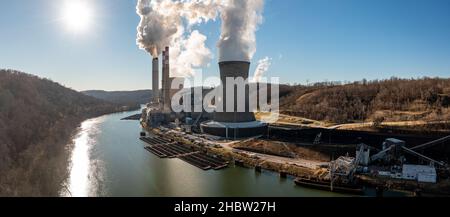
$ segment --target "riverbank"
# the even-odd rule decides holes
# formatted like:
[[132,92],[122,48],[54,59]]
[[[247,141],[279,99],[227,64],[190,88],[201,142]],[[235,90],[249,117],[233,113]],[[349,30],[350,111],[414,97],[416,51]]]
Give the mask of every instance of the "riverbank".
[[0,85],[0,92],[3,97],[0,101],[1,110],[0,117],[0,196],[57,196],[65,177],[68,155],[68,145],[75,131],[84,120],[109,113],[134,109],[94,98],[68,88],[50,80],[13,70],[0,70],[0,83],[5,85]]
[[[229,141],[202,134],[187,134],[175,129],[170,129],[162,127],[157,129],[145,127],[148,131],[160,137],[167,138],[197,149],[212,156],[218,156],[233,162],[237,165],[253,169],[258,172],[264,170],[271,171],[278,174],[281,178],[289,175],[293,177],[302,177],[309,180],[328,180],[323,177],[329,167],[330,160],[326,160],[324,156],[319,156],[328,153],[328,157],[335,156],[335,157],[352,155],[353,157],[356,150],[356,144],[344,146],[344,150],[340,150],[342,145],[321,144],[311,145],[300,145],[296,143],[281,142],[276,140],[253,138],[243,140]],[[405,195],[439,195],[443,193],[448,195],[449,182],[445,180],[441,180],[436,184],[426,184],[415,181],[406,182],[402,179],[385,179],[376,171],[384,169],[377,168],[368,172],[360,173],[364,175],[355,175],[353,180],[354,188],[359,187],[361,193],[364,187],[375,192],[368,195],[382,195],[387,192],[387,196],[394,192],[401,192]],[[306,147],[313,148],[306,153],[312,156],[304,157],[298,157],[305,153]],[[336,148],[339,152],[348,151],[345,153],[337,155]]]
[[122,118],[133,115],[133,111],[124,113],[107,115],[92,119],[91,124],[81,124],[86,126],[83,131],[79,131],[77,135],[80,139],[76,145],[79,151],[77,157],[70,163],[86,172],[69,171],[70,176],[78,182],[67,185],[76,192],[80,192],[78,196],[127,197],[245,197],[249,196],[258,197],[325,197],[346,196],[346,195],[295,186],[291,177],[280,179],[278,174],[263,170],[259,172],[232,164],[227,169],[204,171],[179,159],[162,159],[143,149],[147,144],[139,139],[139,133],[142,129],[138,121],[121,121]]
[[[63,175],[58,176],[59,183],[56,188],[57,190],[56,194],[50,195],[48,196],[74,196],[70,189],[70,179],[71,171],[74,166],[77,167],[78,165],[73,165],[74,158],[78,158],[76,149],[77,147],[77,142],[81,145],[86,142],[86,136],[81,133],[87,129],[95,120],[101,119],[111,115],[120,115],[127,114],[131,112],[140,112],[141,107],[137,107],[121,106],[119,111],[107,112],[95,117],[84,118],[84,119],[79,121],[72,129],[69,137],[67,137],[64,141],[65,146],[64,153],[61,158],[65,160],[55,165],[59,167],[58,171],[62,171]],[[87,169],[83,166],[82,168],[74,169],[79,171],[77,172],[83,172],[79,170]],[[86,150],[86,147],[82,148]],[[75,180],[71,182],[77,182]]]
[[267,170],[283,174],[287,174],[295,177],[302,176],[313,176],[318,169],[325,164],[322,162],[291,158],[266,154],[259,154],[255,155],[254,153],[236,149],[231,146],[244,141],[227,143],[227,142],[212,144],[208,144],[200,139],[197,141],[187,139],[174,131],[170,131],[170,130],[163,132],[157,129],[150,128],[143,126],[146,130],[156,135],[173,140],[192,147],[214,156],[218,156],[231,162],[238,162],[239,165],[250,168],[255,168]]

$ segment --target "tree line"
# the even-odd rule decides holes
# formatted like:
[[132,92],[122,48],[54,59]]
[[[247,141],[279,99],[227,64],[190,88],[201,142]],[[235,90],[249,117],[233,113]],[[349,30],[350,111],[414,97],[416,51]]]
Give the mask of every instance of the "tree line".
[[370,121],[378,119],[397,121],[416,120],[437,121],[450,119],[450,79],[436,78],[404,79],[394,77],[389,79],[369,81],[365,80],[346,84],[342,84],[339,82],[324,82],[306,86],[298,85],[291,85],[288,89],[288,94],[281,98],[281,109],[283,113],[312,119],[337,123],[343,123],[365,121]]

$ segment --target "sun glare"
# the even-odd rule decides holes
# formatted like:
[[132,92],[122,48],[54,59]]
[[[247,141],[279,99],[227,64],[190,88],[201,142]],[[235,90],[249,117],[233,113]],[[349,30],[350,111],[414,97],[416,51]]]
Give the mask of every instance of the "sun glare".
[[70,0],[65,3],[62,13],[63,13],[63,17],[64,23],[69,30],[77,33],[81,32],[85,32],[89,27],[93,18],[93,14],[91,6],[84,0]]

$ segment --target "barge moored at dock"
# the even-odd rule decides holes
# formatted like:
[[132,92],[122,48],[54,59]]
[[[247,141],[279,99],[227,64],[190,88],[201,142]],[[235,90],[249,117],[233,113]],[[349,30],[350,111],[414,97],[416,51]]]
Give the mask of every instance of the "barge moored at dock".
[[304,187],[316,189],[320,190],[329,191],[340,193],[352,194],[357,195],[363,195],[364,193],[363,188],[364,187],[353,184],[335,183],[333,183],[333,187],[331,187],[331,182],[326,180],[320,180],[316,179],[304,178],[301,177],[294,180],[295,184]]
[[210,156],[207,154],[196,150],[192,147],[184,145],[174,141],[157,136],[153,137],[141,137],[140,139],[150,145],[143,147],[147,150],[160,158],[178,158],[186,162],[203,170],[209,170],[211,169],[218,170],[228,167],[229,162],[215,156]]

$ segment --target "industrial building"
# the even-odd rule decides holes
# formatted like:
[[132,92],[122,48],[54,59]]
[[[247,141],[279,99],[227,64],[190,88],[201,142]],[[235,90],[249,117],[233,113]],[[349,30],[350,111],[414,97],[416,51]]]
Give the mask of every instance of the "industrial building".
[[161,74],[162,81],[161,83],[162,85],[160,90],[159,84],[160,80],[159,59],[158,57],[154,57],[152,63],[152,82],[153,98],[152,100],[143,111],[142,116],[143,121],[146,122],[147,126],[155,128],[162,125],[170,122],[174,122],[175,120],[184,118],[182,114],[177,114],[172,111],[171,106],[171,99],[173,95],[185,87],[181,86],[177,89],[172,89],[171,87],[172,81],[177,78],[170,77],[170,64],[169,57],[170,51],[168,46],[162,53],[162,76]]
[[402,174],[402,178],[405,179],[410,180],[414,180],[420,182],[432,183],[436,183],[437,179],[437,176],[435,167],[427,165],[417,165],[405,164],[403,165]]
[[[160,58],[153,58],[153,80],[152,84],[154,95],[152,101],[143,112],[142,119],[149,128],[158,128],[156,140],[160,142],[167,135],[173,134],[171,138],[176,140],[181,138],[181,142],[195,146],[197,150],[210,151],[217,147],[226,149],[230,147],[223,143],[223,139],[237,140],[241,138],[256,137],[268,133],[268,124],[257,120],[254,113],[250,107],[250,86],[245,82],[245,97],[238,97],[237,88],[244,88],[240,86],[227,86],[227,78],[248,80],[249,74],[250,62],[242,61],[225,61],[219,63],[221,85],[216,89],[225,94],[220,97],[216,96],[209,106],[217,108],[215,113],[207,113],[204,108],[200,111],[194,109],[196,103],[204,104],[205,96],[209,94],[211,90],[203,87],[195,87],[187,90],[182,86],[172,89],[172,83],[176,78],[170,76],[169,48],[167,46],[162,53],[162,75],[159,74]],[[296,174],[295,184],[302,186],[355,194],[364,194],[364,186],[376,186],[377,195],[385,189],[399,189],[416,191],[426,185],[438,183],[442,177],[443,171],[449,171],[448,163],[435,160],[425,155],[422,150],[448,140],[450,136],[439,139],[412,147],[407,147],[405,141],[394,138],[387,138],[382,142],[381,149],[361,143],[356,146],[355,158],[347,154],[329,162],[320,168],[316,168],[314,175],[305,176]],[[144,132],[142,139],[151,145],[145,148],[160,157],[177,157],[202,169],[222,168],[228,164],[207,155],[202,157],[198,155],[197,151],[189,150],[173,141],[155,144],[154,137],[146,137]],[[185,97],[181,100],[191,100],[190,104],[183,102],[184,106],[191,106],[191,112],[183,112],[177,113],[172,110],[171,101],[174,95],[183,89],[183,93],[190,94],[190,98]],[[234,153],[255,160],[254,156],[259,156],[253,153],[242,155],[232,147]],[[278,128],[278,132],[283,131],[280,135],[285,136],[291,128]],[[320,146],[321,131],[316,137],[320,141],[312,143],[316,146]],[[237,110],[243,103],[245,103],[244,110]],[[234,111],[226,111],[230,107],[234,107]],[[261,165],[255,165],[255,169],[261,169]],[[302,135],[309,130],[301,130]],[[162,81],[160,89],[159,84],[160,77]],[[280,170],[280,175],[286,172]],[[271,87],[265,91],[272,91]],[[234,88],[234,90],[227,90],[227,88]],[[202,95],[196,95],[199,91]],[[286,162],[290,162],[289,158]]]
[[[203,108],[203,112],[198,112],[182,113],[174,113],[171,107],[171,98],[178,92],[184,88],[183,85],[177,89],[171,89],[172,81],[177,78],[170,77],[170,51],[168,46],[162,53],[162,88],[159,87],[159,57],[153,58],[152,67],[152,87],[154,94],[152,101],[149,105],[143,112],[143,118],[147,123],[148,126],[156,128],[161,125],[173,122],[179,123],[182,120],[186,120],[183,126],[190,131],[198,125],[201,132],[229,139],[235,139],[245,137],[251,137],[265,134],[268,128],[267,124],[256,120],[254,113],[250,111],[249,98],[249,85],[245,84],[245,112],[238,112],[238,98],[237,91],[227,91],[226,84],[228,78],[242,78],[247,81],[249,74],[250,62],[240,61],[228,61],[219,63],[220,73],[220,77],[222,84],[219,88],[223,88],[225,95],[215,100],[216,105],[222,105],[224,110],[213,114],[206,113]],[[234,112],[226,111],[227,99],[226,92],[234,92]],[[199,102],[198,99],[191,98],[192,102]],[[201,101],[203,103],[203,97]]]

